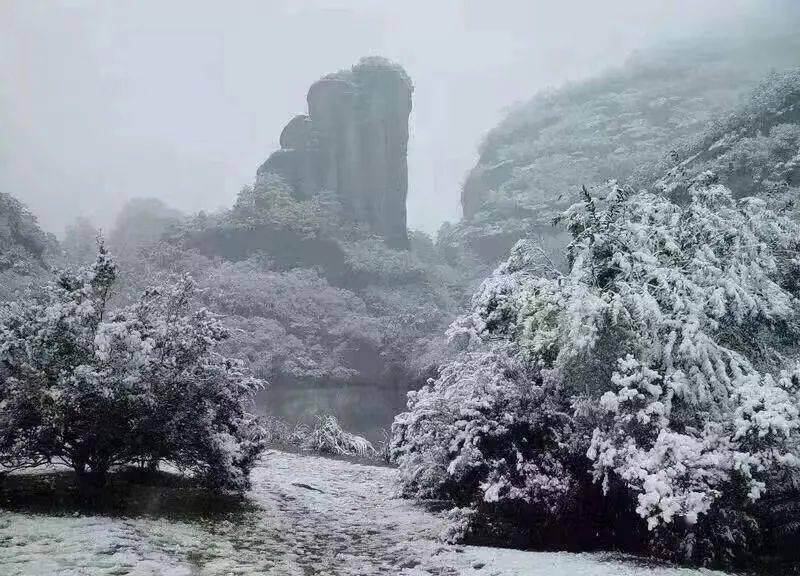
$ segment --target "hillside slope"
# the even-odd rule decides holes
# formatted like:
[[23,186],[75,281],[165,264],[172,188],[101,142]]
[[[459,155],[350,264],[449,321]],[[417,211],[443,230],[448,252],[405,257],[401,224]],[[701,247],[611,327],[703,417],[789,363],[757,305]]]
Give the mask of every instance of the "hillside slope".
[[762,197],[775,209],[797,211],[795,203],[800,187],[800,68],[787,73],[771,75],[756,89],[748,102],[710,125],[694,139],[677,148],[671,158],[661,161],[667,171],[655,184],[656,188],[678,200],[684,195],[690,182],[705,171],[714,172],[720,182],[732,190],[737,197],[754,196]]
[[538,95],[512,112],[499,126],[492,130],[481,147],[479,161],[466,180],[462,193],[464,220],[448,233],[450,242],[468,246],[485,261],[492,262],[503,257],[515,240],[529,233],[552,235],[551,218],[577,200],[581,185],[593,186],[611,178],[638,186],[650,184],[675,156],[675,151],[691,148],[717,118],[747,101],[748,96],[770,71],[783,72],[800,64],[800,35],[787,34],[733,41],[716,38],[643,53],[631,58],[624,66],[596,78]]
[[0,300],[8,299],[15,291],[20,289],[43,272],[46,268],[45,259],[46,252],[54,248],[56,242],[54,238],[40,229],[35,216],[19,201],[11,195],[0,193]]
[[[207,307],[226,316],[233,335],[227,344],[230,355],[245,359],[256,374],[269,381],[273,388],[360,386],[386,385],[398,389],[421,385],[439,360],[431,350],[467,295],[464,269],[442,254],[427,235],[406,229],[405,203],[407,187],[406,147],[412,85],[402,68],[381,58],[366,58],[350,70],[329,75],[314,83],[308,91],[308,114],[293,118],[281,134],[281,147],[259,167],[254,184],[243,188],[233,206],[215,213],[176,218],[174,225],[162,226],[163,219],[139,210],[122,219],[130,230],[154,229],[150,223],[157,223],[164,235],[152,234],[158,242],[124,258],[123,276],[136,285],[128,292],[137,293],[154,273],[189,273],[200,282]],[[118,255],[132,243],[113,241],[130,237],[114,230],[110,236],[112,252]]]

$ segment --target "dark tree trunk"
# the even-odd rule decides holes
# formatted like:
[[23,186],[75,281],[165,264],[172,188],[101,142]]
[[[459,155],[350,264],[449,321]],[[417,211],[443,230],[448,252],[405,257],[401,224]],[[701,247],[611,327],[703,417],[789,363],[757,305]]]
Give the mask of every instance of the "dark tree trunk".
[[97,499],[107,484],[108,466],[95,464],[93,465],[83,462],[76,462],[74,466],[78,483],[78,489],[82,497],[91,502]]

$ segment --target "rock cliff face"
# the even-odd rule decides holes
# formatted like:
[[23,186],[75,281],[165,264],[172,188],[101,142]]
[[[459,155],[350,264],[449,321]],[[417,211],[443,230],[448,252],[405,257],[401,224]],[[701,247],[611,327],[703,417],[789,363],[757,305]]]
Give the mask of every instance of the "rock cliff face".
[[394,248],[406,248],[408,244],[406,220],[408,119],[411,109],[412,82],[401,67],[382,58],[373,57],[363,59],[351,69],[326,76],[312,85],[307,96],[308,114],[295,116],[285,127],[280,137],[281,149],[273,153],[258,170],[257,177],[262,178],[268,173],[278,174],[289,184],[298,199],[310,198],[324,190],[334,192],[354,221],[366,225]]

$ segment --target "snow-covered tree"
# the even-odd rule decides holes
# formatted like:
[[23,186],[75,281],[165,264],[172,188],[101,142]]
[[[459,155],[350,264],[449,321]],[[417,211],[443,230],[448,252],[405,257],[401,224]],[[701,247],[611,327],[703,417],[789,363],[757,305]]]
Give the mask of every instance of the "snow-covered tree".
[[247,376],[238,362],[219,355],[214,347],[228,335],[219,320],[204,309],[191,307],[195,294],[194,282],[187,276],[175,283],[146,290],[137,303],[114,311],[108,302],[117,278],[117,268],[101,243],[96,263],[77,274],[63,273],[57,282],[23,300],[7,304],[0,319],[0,359],[4,365],[0,387],[0,465],[14,468],[46,462],[61,462],[73,468],[81,479],[102,486],[111,467],[135,463],[156,465],[164,460],[203,479],[211,488],[244,489],[248,483],[248,474],[263,446],[260,425],[248,411],[260,382]]
[[[464,359],[445,367],[440,378],[409,397],[409,411],[395,419],[394,450],[408,492],[425,496],[457,493],[474,507],[521,501],[540,511],[558,511],[565,500],[575,500],[588,475],[608,493],[628,493],[632,508],[647,525],[654,543],[679,533],[685,542],[706,533],[723,508],[743,513],[773,488],[776,477],[800,466],[800,378],[794,345],[799,334],[800,229],[795,222],[766,208],[763,201],[752,198],[737,200],[707,172],[690,187],[690,200],[681,206],[650,192],[634,193],[610,184],[603,199],[585,192],[585,202],[574,205],[559,219],[573,236],[567,250],[568,272],[559,272],[531,242],[520,241],[509,258],[475,295],[471,312],[455,322],[449,333],[469,349]],[[696,560],[706,552],[684,551]],[[512,448],[497,449],[511,439]],[[509,359],[497,364],[498,353]]]

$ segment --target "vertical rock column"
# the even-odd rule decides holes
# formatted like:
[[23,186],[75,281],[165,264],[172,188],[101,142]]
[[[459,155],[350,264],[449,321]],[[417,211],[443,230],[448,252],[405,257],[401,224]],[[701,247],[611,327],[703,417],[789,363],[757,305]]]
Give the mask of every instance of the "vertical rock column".
[[364,58],[352,69],[327,76],[312,85],[307,95],[308,115],[297,116],[288,123],[281,136],[281,149],[271,155],[258,171],[259,177],[271,172],[283,177],[299,199],[309,198],[323,190],[334,191],[354,221],[365,224],[374,232],[384,237],[389,246],[406,249],[408,243],[406,223],[408,118],[411,110],[412,83],[401,67],[382,58]]

